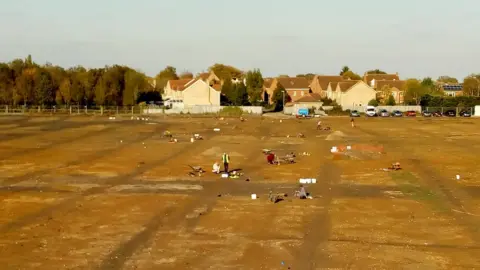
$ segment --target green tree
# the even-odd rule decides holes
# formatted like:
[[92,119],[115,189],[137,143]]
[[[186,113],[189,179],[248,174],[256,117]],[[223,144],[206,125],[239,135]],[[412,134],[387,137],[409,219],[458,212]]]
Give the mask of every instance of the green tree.
[[236,106],[240,106],[249,105],[249,100],[246,86],[242,83],[236,83],[238,84],[234,84],[232,93],[231,98],[232,104]]
[[361,80],[362,78],[361,76],[357,74],[350,70],[347,71],[342,74],[342,76],[344,79],[357,80]]
[[234,103],[235,97],[234,86],[230,78],[227,77],[224,82],[221,89],[221,94],[225,97],[225,101],[227,105],[230,105]]
[[146,83],[146,76],[143,74],[134,70],[130,70],[125,73],[125,89],[123,92],[123,105],[126,106],[130,106],[135,104],[139,96],[139,92],[145,87]]
[[253,105],[258,105],[262,100],[263,85],[264,83],[263,77],[261,72],[258,68],[250,71],[249,70],[246,74],[246,85],[247,91],[249,98],[250,103]]
[[392,97],[394,96],[390,94],[388,97],[388,98],[385,104],[388,106],[392,106],[396,105],[396,102],[394,97]]
[[187,71],[185,71],[183,72],[179,75],[180,80],[181,79],[193,79],[194,77],[193,73]]
[[163,93],[163,90],[169,80],[175,80],[179,79],[179,78],[177,74],[176,68],[171,66],[167,66],[164,70],[160,71],[155,77],[155,87],[158,92]]
[[209,72],[210,71],[214,72],[216,76],[217,76],[222,80],[226,81],[228,77],[229,78],[242,78],[243,74],[244,73],[240,70],[232,66],[217,63],[209,67]]
[[387,73],[383,71],[378,69],[373,69],[375,70],[370,70],[365,73],[369,74],[387,74]]
[[282,111],[283,109],[284,102],[286,103],[291,101],[291,97],[288,94],[284,87],[280,84],[278,84],[276,89],[274,91],[272,97],[272,101],[275,105],[275,111]]
[[345,73],[350,71],[350,68],[347,66],[343,66],[339,74],[341,76],[343,76]]
[[305,74],[299,74],[295,76],[298,77],[302,77],[307,79],[308,80],[313,80],[313,79],[315,76],[316,75],[312,73],[309,73]]
[[35,80],[35,95],[37,104],[42,106],[47,105],[53,104],[55,99],[55,85],[53,80],[49,72],[45,69],[41,69],[36,73]]
[[450,84],[454,84],[458,83],[458,80],[456,78],[448,76],[440,76],[437,80],[438,82]]
[[379,105],[379,104],[378,100],[374,99],[373,99],[369,101],[368,104],[370,106],[375,106],[375,107]]

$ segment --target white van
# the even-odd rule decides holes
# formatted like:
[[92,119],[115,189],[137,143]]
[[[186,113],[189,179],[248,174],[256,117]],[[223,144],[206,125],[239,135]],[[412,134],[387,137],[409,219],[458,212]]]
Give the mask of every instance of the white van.
[[366,110],[365,111],[366,116],[371,117],[377,116],[377,114],[376,107],[374,106],[367,106]]

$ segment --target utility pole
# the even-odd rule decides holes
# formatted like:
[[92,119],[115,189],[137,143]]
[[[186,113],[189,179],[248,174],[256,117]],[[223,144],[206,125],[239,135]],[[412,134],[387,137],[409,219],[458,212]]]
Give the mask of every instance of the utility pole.
[[284,110],[285,102],[285,90],[282,90],[282,101],[283,99],[282,106],[282,110]]

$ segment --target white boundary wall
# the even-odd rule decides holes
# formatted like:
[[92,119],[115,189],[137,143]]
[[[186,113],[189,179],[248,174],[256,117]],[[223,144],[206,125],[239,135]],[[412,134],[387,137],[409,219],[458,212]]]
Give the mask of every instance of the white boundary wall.
[[[220,112],[224,108],[229,106],[202,105],[198,105],[196,106],[189,106],[182,109],[180,108],[165,109],[157,108],[148,108],[143,110],[143,114],[181,114],[179,113],[188,114],[186,113],[195,114],[211,114]],[[256,114],[260,115],[263,114],[263,107],[259,106],[237,106],[240,108],[246,113],[252,114]]]
[[478,105],[474,107],[474,112],[473,116],[478,117],[480,117],[480,105],[479,107]]

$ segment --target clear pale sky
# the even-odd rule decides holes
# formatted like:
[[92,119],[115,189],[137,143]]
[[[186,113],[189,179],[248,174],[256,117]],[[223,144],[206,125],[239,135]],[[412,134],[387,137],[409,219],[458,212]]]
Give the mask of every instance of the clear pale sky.
[[168,65],[176,66],[179,72],[186,70],[196,73],[217,62],[233,65],[242,69],[260,68],[265,76],[305,73],[336,74],[344,64],[361,75],[365,70],[378,68],[390,72],[398,72],[402,78],[447,75],[462,78],[471,73],[480,73],[480,0],[439,1],[429,0],[414,1],[362,0],[327,1],[321,0],[244,0],[240,1],[218,0],[84,0],[80,1],[60,0],[1,0],[0,17],[0,61],[10,61],[15,58],[23,58],[30,54],[37,63],[49,62],[66,67],[79,64],[88,67],[100,67],[113,64],[124,64],[153,75]]

